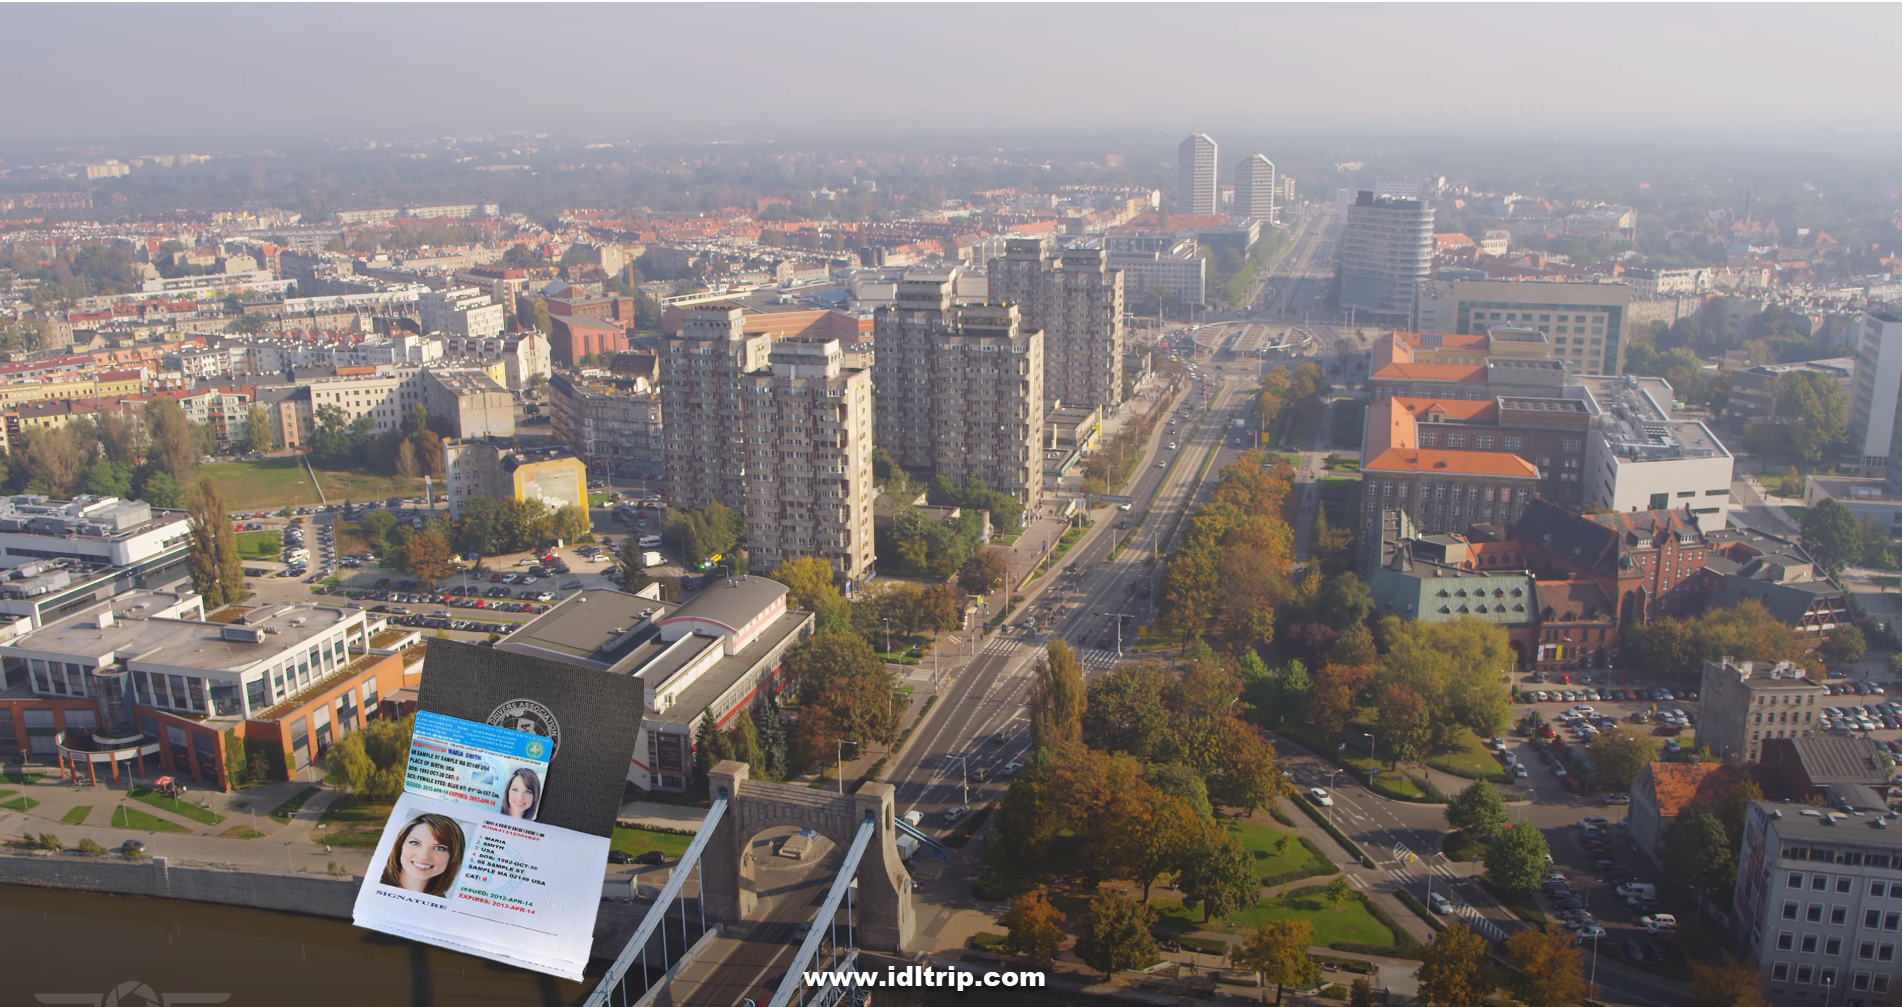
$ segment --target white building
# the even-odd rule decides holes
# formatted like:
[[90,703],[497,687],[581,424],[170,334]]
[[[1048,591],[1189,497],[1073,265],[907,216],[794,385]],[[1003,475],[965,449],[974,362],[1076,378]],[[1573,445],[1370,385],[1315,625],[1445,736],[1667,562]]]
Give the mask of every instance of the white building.
[[1593,417],[1585,446],[1584,501],[1617,512],[1690,508],[1702,532],[1724,529],[1732,504],[1730,494],[1735,459],[1702,421],[1673,419],[1668,404],[1674,400],[1671,386],[1661,378],[1585,377],[1566,392],[1582,394]]
[[1206,134],[1199,133],[1188,136],[1178,147],[1178,179],[1174,202],[1169,208],[1169,213],[1191,215],[1213,215],[1218,213],[1217,162],[1217,143]]
[[1361,191],[1349,209],[1340,249],[1340,296],[1342,305],[1366,314],[1393,319],[1407,319],[1413,308],[1417,283],[1429,275],[1433,250],[1433,207],[1422,200],[1377,195],[1369,191]]
[[1895,440],[1898,395],[1902,392],[1902,312],[1893,306],[1873,306],[1862,318],[1855,374],[1855,389],[1850,411],[1848,456],[1857,459],[1865,474],[1878,474],[1888,469]]
[[65,559],[118,568],[138,565],[185,544],[188,535],[187,518],[183,511],[155,510],[146,502],[108,497],[79,496],[67,502],[29,495],[0,497],[0,569],[11,569],[40,561]]
[[426,333],[441,333],[445,335],[483,337],[501,334],[506,324],[504,305],[494,302],[489,294],[472,285],[424,293],[419,298],[422,330]]
[[1275,214],[1276,184],[1276,166],[1265,155],[1254,152],[1237,165],[1234,178],[1233,216],[1238,218],[1272,220]]
[[1143,301],[1152,291],[1165,290],[1179,299],[1182,304],[1202,305],[1206,303],[1206,260],[1200,256],[1198,243],[1191,237],[1163,247],[1140,247],[1112,240],[1108,253],[1108,269],[1122,271],[1124,278],[1124,298],[1126,304]]

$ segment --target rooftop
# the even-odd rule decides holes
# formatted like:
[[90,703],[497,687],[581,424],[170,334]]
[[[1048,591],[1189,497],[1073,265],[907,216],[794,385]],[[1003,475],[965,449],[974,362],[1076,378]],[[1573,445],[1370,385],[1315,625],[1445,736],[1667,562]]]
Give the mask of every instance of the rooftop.
[[1875,786],[1887,785],[1889,777],[1875,742],[1867,738],[1832,736],[1770,739],[1777,744],[1788,743],[1802,763],[1805,774],[1814,785],[1848,783]]
[[112,497],[80,496],[64,501],[37,495],[0,496],[0,532],[52,535],[64,538],[119,539],[170,524],[185,522],[185,512],[155,510],[146,502]]
[[1771,823],[1780,840],[1845,843],[1888,849],[1902,848],[1902,830],[1888,813],[1846,812],[1795,804],[1772,803],[1759,801],[1751,804],[1773,819]]
[[129,591],[108,602],[76,611],[7,643],[8,650],[75,655],[115,655],[143,663],[217,671],[239,671],[284,652],[297,650],[310,640],[348,620],[363,617],[360,611],[300,604],[269,605],[247,612],[241,622],[231,625],[148,614],[176,610],[193,596],[165,592]]

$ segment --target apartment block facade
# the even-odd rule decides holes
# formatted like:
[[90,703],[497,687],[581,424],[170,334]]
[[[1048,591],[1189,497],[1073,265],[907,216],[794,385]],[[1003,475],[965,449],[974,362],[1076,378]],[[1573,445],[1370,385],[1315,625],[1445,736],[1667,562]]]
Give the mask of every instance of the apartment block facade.
[[1434,209],[1423,200],[1383,196],[1363,190],[1349,208],[1340,249],[1340,305],[1381,318],[1408,319],[1413,311],[1416,286],[1428,277],[1432,261]]
[[1111,268],[1107,249],[1090,247],[1068,248],[1054,252],[1044,238],[1009,239],[1004,256],[988,260],[988,300],[1016,304],[1022,330],[1043,332],[1045,396],[1065,407],[1088,408],[1117,405],[1124,398],[1124,271]]
[[1047,393],[1043,333],[1025,330],[1016,304],[965,305],[954,301],[955,278],[934,277],[902,280],[893,307],[880,309],[875,318],[876,438],[899,465],[913,472],[946,475],[960,481],[975,477],[1035,508],[1042,495],[1042,434]]
[[643,382],[588,382],[562,373],[549,378],[548,389],[553,432],[593,470],[621,476],[653,478],[665,472],[661,395]]
[[661,359],[662,414],[666,417],[664,460],[669,505],[681,509],[698,509],[715,500],[735,509],[744,501],[746,457],[743,378],[765,366],[771,339],[766,334],[750,335],[744,331],[744,311],[735,305],[717,304],[688,309],[678,332],[664,337]]
[[745,376],[745,491],[743,507],[751,562],[764,571],[785,560],[814,556],[825,559],[840,576],[856,581],[874,564],[872,455],[874,402],[871,371],[843,367],[844,354],[838,340],[776,342],[769,351],[770,368]]

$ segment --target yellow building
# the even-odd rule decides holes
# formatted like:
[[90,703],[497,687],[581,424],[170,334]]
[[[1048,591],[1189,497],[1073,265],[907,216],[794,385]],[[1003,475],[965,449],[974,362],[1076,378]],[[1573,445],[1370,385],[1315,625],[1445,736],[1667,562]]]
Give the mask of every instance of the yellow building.
[[587,506],[587,467],[563,448],[519,450],[504,442],[452,439],[445,441],[445,479],[452,517],[460,518],[467,500],[481,496],[503,501],[541,500],[551,511],[567,505]]

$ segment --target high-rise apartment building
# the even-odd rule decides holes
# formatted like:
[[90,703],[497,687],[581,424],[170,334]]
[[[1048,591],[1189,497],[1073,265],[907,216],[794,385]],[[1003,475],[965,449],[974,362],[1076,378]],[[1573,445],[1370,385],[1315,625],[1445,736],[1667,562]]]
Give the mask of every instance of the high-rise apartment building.
[[1342,306],[1384,319],[1404,322],[1412,312],[1416,285],[1429,274],[1433,249],[1433,208],[1422,200],[1378,196],[1370,191],[1361,191],[1349,209],[1340,249],[1340,298]]
[[871,372],[843,367],[844,354],[837,339],[776,342],[769,351],[770,368],[747,375],[744,413],[746,461],[744,509],[751,563],[766,571],[785,560],[809,556],[825,559],[837,573],[856,581],[874,562],[872,453],[874,407]]
[[1121,270],[1110,268],[1108,251],[1099,247],[1066,248],[1053,253],[1048,242],[1039,238],[1012,238],[1007,243],[1005,256],[991,259],[987,266],[989,300],[1013,303],[1018,308],[1021,330],[1043,332],[1043,396],[1066,407],[1114,406],[1124,398],[1124,327],[1125,277]]
[[1893,305],[1873,304],[1861,320],[1855,371],[1847,453],[1859,462],[1865,474],[1889,473],[1892,479],[1902,477],[1902,470],[1890,465],[1890,458],[1898,441],[1894,435],[1898,417],[1897,400],[1902,397],[1902,311]]
[[1188,136],[1178,147],[1178,179],[1174,204],[1170,209],[1171,213],[1196,215],[1213,215],[1218,213],[1217,162],[1217,143],[1206,134],[1199,133]]
[[1242,219],[1272,219],[1275,213],[1277,186],[1276,167],[1264,154],[1254,153],[1241,161],[1235,169],[1233,216]]
[[720,304],[688,308],[678,333],[665,337],[660,364],[668,504],[679,509],[698,509],[715,500],[738,510],[745,497],[745,433],[742,409],[744,401],[743,377],[766,366],[770,336],[744,332],[744,311],[735,305]]
[[955,276],[902,280],[893,306],[879,309],[875,320],[876,438],[899,465],[915,473],[947,476],[962,483],[974,477],[1034,508],[1042,499],[1042,434],[1045,408],[1045,339],[1041,332],[1024,330],[1017,306],[1009,303],[961,304],[954,300]]

